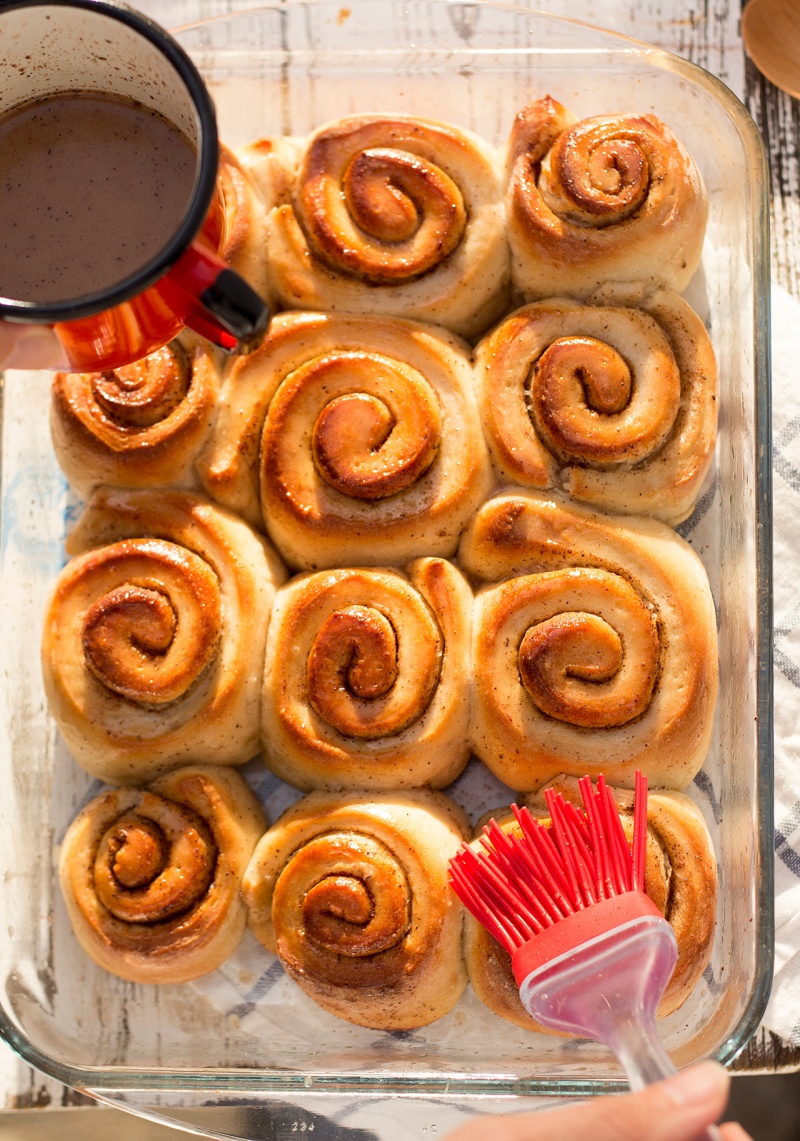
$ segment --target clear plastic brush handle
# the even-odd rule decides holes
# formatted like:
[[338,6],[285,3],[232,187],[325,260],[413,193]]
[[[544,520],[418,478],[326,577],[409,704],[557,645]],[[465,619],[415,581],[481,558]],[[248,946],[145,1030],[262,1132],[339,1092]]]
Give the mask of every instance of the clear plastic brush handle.
[[[634,1091],[678,1072],[662,1045],[656,1026],[656,1010],[677,961],[676,939],[668,922],[651,915],[629,921],[587,941],[529,974],[520,985],[520,1000],[535,1019],[544,1026],[601,1042],[613,1051]],[[698,1141],[720,1141],[720,1132],[714,1125],[698,1136]]]

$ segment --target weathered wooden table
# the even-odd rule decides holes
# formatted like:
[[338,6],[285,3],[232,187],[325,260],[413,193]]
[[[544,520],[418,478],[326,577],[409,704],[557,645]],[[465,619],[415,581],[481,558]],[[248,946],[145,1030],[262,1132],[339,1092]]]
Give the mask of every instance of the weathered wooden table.
[[[741,0],[542,0],[529,6],[610,28],[675,52],[715,73],[745,102],[760,129],[768,153],[772,195],[772,278],[800,299],[800,102],[781,93],[762,77],[744,54],[740,31]],[[45,1126],[37,1108],[85,1106],[87,1099],[30,1069],[0,1042],[0,1109],[24,1111],[31,1127],[20,1129],[23,1114],[0,1112],[0,1134],[8,1128],[14,1137],[49,1137],[54,1127],[65,1137],[87,1135],[89,1117],[104,1118],[101,1136],[112,1127],[121,1138],[150,1136],[145,1127],[119,1118],[111,1126],[107,1111],[78,1112],[68,1125],[60,1113]],[[138,0],[138,7],[168,27],[230,12],[259,6],[258,0]],[[733,1070],[752,1073],[800,1071],[800,1050],[784,1043],[774,1035],[760,1030],[733,1063]]]

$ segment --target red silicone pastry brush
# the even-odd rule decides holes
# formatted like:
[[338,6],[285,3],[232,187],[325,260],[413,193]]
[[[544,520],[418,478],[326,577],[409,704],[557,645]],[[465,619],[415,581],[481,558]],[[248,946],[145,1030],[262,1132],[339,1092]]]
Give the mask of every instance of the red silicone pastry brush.
[[[633,838],[629,848],[614,799],[601,775],[595,789],[587,776],[579,782],[584,811],[548,788],[545,793],[551,824],[545,828],[526,809],[512,806],[522,835],[504,832],[493,820],[484,830],[480,851],[465,845],[450,862],[451,884],[466,907],[509,953],[522,1004],[542,1026],[599,1041],[612,1049],[634,1090],[677,1072],[656,1032],[656,1009],[677,961],[677,946],[671,927],[644,892],[647,821],[647,782],[643,774],[636,772]],[[719,1141],[719,1131],[713,1126],[702,1137]]]

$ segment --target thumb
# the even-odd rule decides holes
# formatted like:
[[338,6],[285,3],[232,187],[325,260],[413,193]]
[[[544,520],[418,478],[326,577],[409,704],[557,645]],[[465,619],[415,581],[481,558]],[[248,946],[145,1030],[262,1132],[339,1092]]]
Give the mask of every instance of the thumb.
[[0,321],[0,368],[31,369],[52,369],[63,365],[63,348],[52,329],[45,325],[18,324],[7,321]]
[[[726,1106],[730,1079],[725,1070],[716,1063],[706,1062],[690,1068],[666,1080],[649,1086],[634,1094],[601,1097],[588,1102],[529,1114],[513,1115],[502,1119],[502,1141],[584,1141],[588,1136],[594,1141],[697,1141],[703,1130],[718,1119]],[[485,1141],[491,1136],[496,1136],[500,1118],[494,1118],[489,1126],[476,1119],[448,1136],[448,1141]],[[746,1141],[746,1134],[737,1126],[725,1126],[721,1135],[728,1141]]]

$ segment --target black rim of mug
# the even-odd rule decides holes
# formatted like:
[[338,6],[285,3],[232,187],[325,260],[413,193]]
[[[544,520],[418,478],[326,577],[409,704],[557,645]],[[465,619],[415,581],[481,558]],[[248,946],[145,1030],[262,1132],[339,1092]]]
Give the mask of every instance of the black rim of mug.
[[164,248],[146,264],[114,286],[82,297],[53,303],[41,304],[0,297],[0,316],[11,321],[56,323],[91,316],[120,304],[142,292],[164,275],[186,250],[201,228],[212,200],[216,183],[219,151],[214,104],[196,67],[187,54],[167,32],[152,20],[118,0],[0,0],[0,17],[12,10],[34,7],[63,7],[83,9],[125,24],[145,37],[168,59],[186,88],[197,113],[199,124],[198,173],[188,208],[180,225]]

